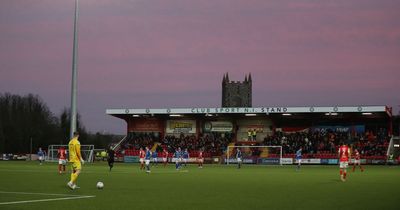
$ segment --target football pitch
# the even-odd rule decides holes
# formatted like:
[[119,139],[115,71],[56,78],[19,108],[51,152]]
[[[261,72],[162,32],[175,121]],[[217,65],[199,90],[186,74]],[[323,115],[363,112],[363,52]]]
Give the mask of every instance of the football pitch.
[[[242,169],[238,170],[235,165],[205,165],[203,169],[199,169],[194,165],[189,165],[178,172],[172,164],[165,168],[160,165],[152,168],[151,174],[147,174],[139,169],[139,165],[133,164],[116,163],[112,172],[108,172],[108,165],[104,162],[99,162],[92,164],[85,164],[77,183],[81,188],[73,191],[65,186],[70,177],[69,173],[61,175],[57,174],[57,165],[53,163],[46,163],[40,166],[37,162],[13,162],[1,161],[0,166],[0,209],[15,210],[28,209],[55,210],[88,209],[156,209],[160,210],[169,209],[279,209],[399,209],[400,185],[400,167],[378,166],[366,166],[366,171],[349,172],[347,182],[340,182],[338,166],[303,166],[300,171],[296,171],[294,166],[258,166],[244,165]],[[97,189],[95,184],[99,181],[104,182],[105,187],[101,190]]]

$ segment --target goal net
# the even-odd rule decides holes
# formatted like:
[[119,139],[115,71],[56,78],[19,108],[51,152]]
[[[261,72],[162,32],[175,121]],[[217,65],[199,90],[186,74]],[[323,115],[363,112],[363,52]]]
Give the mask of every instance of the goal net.
[[226,153],[226,158],[225,160],[226,164],[236,164],[238,161],[236,157],[237,152],[238,148],[242,153],[242,164],[248,164],[271,165],[282,165],[282,146],[228,146]]
[[[53,162],[58,162],[58,150],[62,147],[64,147],[66,149],[67,153],[67,159],[68,157],[68,153],[69,153],[68,149],[68,145],[49,145],[48,148],[46,161]],[[85,162],[93,162],[94,158],[94,145],[81,145],[81,155]]]

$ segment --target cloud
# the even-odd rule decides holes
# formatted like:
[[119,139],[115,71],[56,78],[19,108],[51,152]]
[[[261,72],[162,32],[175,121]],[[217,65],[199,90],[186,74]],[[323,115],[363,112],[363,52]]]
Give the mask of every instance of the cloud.
[[[286,0],[275,1],[255,0],[206,0],[198,1],[176,0],[134,0],[80,0],[78,77],[79,101],[84,122],[91,131],[105,130],[108,125],[120,133],[125,128],[115,129],[115,121],[104,115],[105,108],[117,106],[148,107],[220,105],[221,80],[224,73],[229,72],[233,80],[243,80],[245,74],[251,72],[253,76],[254,104],[263,105],[343,104],[395,104],[400,99],[396,91],[397,82],[400,78],[399,63],[400,47],[400,2],[390,0],[377,1],[371,0],[308,1]],[[0,27],[2,31],[0,38],[0,91],[23,92],[33,92],[42,96],[55,112],[69,105],[69,90],[71,74],[74,1],[48,0],[32,1],[13,0],[0,2]]]

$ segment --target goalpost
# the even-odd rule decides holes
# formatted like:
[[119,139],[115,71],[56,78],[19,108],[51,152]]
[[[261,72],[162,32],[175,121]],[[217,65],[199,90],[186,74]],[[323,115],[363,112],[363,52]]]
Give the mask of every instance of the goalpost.
[[[46,161],[53,162],[58,162],[58,148],[59,150],[62,146],[63,147],[66,149],[67,153],[67,159],[68,157],[68,145],[49,145],[48,148]],[[94,160],[94,145],[81,145],[81,155],[85,162],[93,162]]]
[[228,166],[231,163],[237,163],[236,154],[238,147],[242,153],[242,164],[249,164],[272,165],[282,165],[282,146],[228,146],[227,148],[225,161]]

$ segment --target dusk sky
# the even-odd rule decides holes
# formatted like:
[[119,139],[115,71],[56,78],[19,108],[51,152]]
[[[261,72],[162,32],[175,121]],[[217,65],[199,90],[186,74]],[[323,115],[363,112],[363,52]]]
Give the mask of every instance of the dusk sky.
[[[253,106],[287,106],[386,105],[392,106],[397,114],[400,103],[400,0],[193,0],[80,0],[78,71],[78,111],[82,116],[83,123],[88,130],[121,134],[127,132],[124,121],[104,114],[107,108],[221,107],[221,81],[224,73],[229,72],[231,80],[244,80],[245,74],[251,73],[253,78]],[[39,95],[55,115],[59,115],[64,107],[70,107],[70,94],[72,59],[74,0],[0,0],[0,91],[23,95],[30,93]]]

